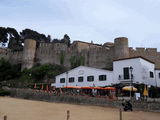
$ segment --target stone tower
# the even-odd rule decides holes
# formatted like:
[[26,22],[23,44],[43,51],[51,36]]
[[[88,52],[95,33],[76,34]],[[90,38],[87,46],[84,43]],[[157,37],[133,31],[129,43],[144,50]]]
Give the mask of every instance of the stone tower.
[[114,43],[114,59],[128,58],[129,56],[129,51],[128,42],[128,38],[124,37],[118,37],[120,38],[115,38]]
[[29,69],[33,67],[34,63],[35,54],[36,50],[36,41],[32,39],[26,39],[24,42],[23,58],[22,61],[22,70],[25,68]]

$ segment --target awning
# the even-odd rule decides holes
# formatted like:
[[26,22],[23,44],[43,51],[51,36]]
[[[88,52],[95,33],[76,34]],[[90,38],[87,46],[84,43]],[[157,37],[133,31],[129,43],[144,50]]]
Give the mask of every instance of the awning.
[[81,87],[81,89],[92,89],[94,87],[90,87],[86,86],[87,87]]
[[71,88],[74,89],[72,88],[77,89],[81,89],[81,87],[77,86],[66,86],[62,88]]
[[116,88],[112,87],[106,87],[102,89],[106,90],[116,90]]

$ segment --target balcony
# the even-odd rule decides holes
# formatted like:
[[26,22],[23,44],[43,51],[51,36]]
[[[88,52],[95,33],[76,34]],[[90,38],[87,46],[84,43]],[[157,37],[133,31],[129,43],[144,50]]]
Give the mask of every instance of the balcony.
[[130,78],[126,79],[125,80],[124,75],[120,75],[119,74],[118,79],[121,83],[130,83],[131,82],[131,78],[132,76],[132,80],[134,80],[134,75],[130,76],[128,77]]

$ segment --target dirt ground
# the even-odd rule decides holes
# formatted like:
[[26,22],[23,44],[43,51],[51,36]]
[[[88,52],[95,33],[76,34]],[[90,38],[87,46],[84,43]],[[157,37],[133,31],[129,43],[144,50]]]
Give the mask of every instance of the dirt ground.
[[[52,103],[37,101],[28,100],[12,98],[8,97],[0,97],[0,120],[4,120],[2,119],[4,115],[7,115],[8,120],[66,120],[67,109],[68,110],[70,110],[70,120],[119,120],[119,110],[115,108],[110,108],[93,106],[77,105],[68,104],[56,103]],[[160,113],[145,112],[139,111],[134,111],[132,112],[124,112],[122,113],[123,117],[123,120],[160,120]]]

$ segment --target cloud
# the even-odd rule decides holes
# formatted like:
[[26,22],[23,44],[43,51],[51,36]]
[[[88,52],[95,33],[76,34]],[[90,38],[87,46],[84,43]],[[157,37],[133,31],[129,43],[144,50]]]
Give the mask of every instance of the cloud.
[[54,37],[62,37],[66,32],[70,36],[72,40],[80,40],[89,42],[92,40],[96,43],[103,43],[111,41],[113,42],[114,38],[122,36],[128,37],[129,39],[130,46],[136,47],[137,46],[155,47],[155,46],[160,48],[155,41],[160,39],[160,16],[158,16],[160,8],[160,1],[156,0],[141,0],[143,1],[136,0],[132,1],[124,0],[123,1],[119,0],[19,0],[11,1],[7,0],[2,2],[0,0],[0,13],[2,17],[0,23],[3,26],[9,26],[14,27],[20,31],[21,30],[26,28],[30,28],[46,34],[50,34]]

